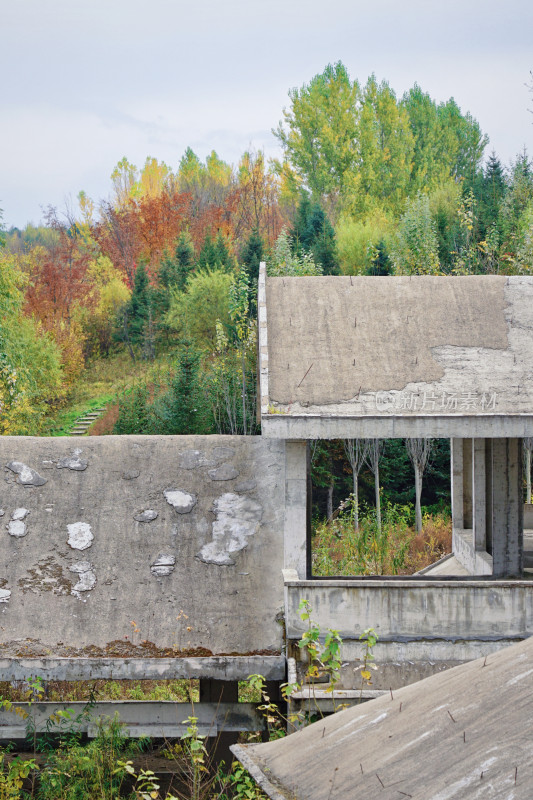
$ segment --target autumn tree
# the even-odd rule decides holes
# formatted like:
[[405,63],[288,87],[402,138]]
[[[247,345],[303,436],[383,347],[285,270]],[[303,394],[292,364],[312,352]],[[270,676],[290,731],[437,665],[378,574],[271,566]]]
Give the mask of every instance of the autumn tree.
[[358,139],[359,104],[361,97],[358,82],[352,82],[344,65],[339,62],[333,65],[328,65],[322,73],[317,75],[299,89],[295,88],[289,91],[290,109],[283,109],[284,123],[280,122],[274,133],[283,148],[286,157],[313,194],[318,198],[322,197],[331,205],[335,205],[344,192],[347,184],[356,173],[359,160]]

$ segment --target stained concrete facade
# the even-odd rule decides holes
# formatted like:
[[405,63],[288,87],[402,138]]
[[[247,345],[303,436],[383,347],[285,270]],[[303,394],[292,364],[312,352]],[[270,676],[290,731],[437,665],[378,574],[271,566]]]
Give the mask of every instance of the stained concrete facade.
[[276,618],[283,610],[283,532],[285,520],[285,444],[258,437],[189,437],[111,436],[84,438],[54,438],[0,437],[0,538],[3,544],[0,571],[0,654],[21,656],[168,655],[200,649],[199,655],[282,651],[282,626]]
[[361,277],[268,278],[263,273],[258,287],[262,432],[267,437],[293,439],[379,437],[520,437],[533,435],[533,278],[524,276],[410,277]]

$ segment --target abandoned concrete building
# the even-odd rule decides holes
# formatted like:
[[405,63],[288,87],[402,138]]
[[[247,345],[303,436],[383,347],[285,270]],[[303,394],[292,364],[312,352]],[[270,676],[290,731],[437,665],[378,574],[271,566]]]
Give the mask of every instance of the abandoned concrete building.
[[[354,670],[360,654],[359,635],[370,626],[377,632],[375,692],[394,690],[449,667],[483,657],[532,635],[533,591],[524,525],[521,441],[533,434],[533,279],[526,277],[357,277],[267,278],[262,265],[258,297],[261,436],[0,438],[3,478],[0,496],[4,549],[0,575],[0,680],[14,680],[37,674],[46,679],[198,677],[202,703],[195,707],[206,731],[259,729],[263,722],[253,706],[237,702],[237,681],[259,672],[273,685],[287,679],[287,669],[298,672],[298,642],[303,630],[298,604],[306,598],[321,629],[336,628],[343,638],[343,669],[337,694],[350,704],[358,695]],[[313,579],[309,559],[308,441],[316,438],[377,438],[438,437],[452,440],[453,555],[445,562],[416,577]],[[120,712],[132,735],[177,736],[184,732],[190,709],[129,703]],[[1,739],[15,734],[18,723],[4,710],[0,713]],[[293,701],[307,703],[305,689]]]

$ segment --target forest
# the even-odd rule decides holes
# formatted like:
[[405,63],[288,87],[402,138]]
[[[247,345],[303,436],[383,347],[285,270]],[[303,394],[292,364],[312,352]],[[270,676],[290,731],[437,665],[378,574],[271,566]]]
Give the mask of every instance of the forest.
[[[107,411],[91,432],[123,434],[259,434],[256,412],[256,290],[259,262],[265,260],[269,275],[412,275],[529,274],[533,269],[533,164],[525,149],[509,164],[502,164],[476,120],[453,101],[437,102],[417,84],[399,98],[387,82],[372,77],[362,86],[339,61],[300,87],[290,90],[283,118],[273,130],[283,156],[267,161],[261,151],[245,151],[237,164],[227,164],[213,151],[203,160],[189,148],[175,168],[149,156],[140,168],[124,157],[111,172],[109,199],[96,201],[80,190],[75,208],[47,208],[44,225],[0,231],[0,433],[4,435],[60,435],[70,432],[66,421],[99,404]],[[377,461],[368,442],[358,464],[343,442],[313,443],[314,510],[318,520],[349,512],[349,495],[358,488],[362,515],[392,517],[413,525],[415,490],[412,455],[401,441],[392,440],[378,445]],[[427,454],[422,499],[425,512],[446,513],[449,497],[448,443],[436,440]],[[351,518],[360,511],[351,501]]]

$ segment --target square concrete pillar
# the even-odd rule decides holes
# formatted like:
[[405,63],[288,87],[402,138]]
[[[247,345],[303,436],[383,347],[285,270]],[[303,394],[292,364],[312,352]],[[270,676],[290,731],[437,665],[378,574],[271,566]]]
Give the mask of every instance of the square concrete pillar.
[[464,529],[473,530],[473,485],[472,481],[473,473],[473,439],[469,438],[462,439],[463,445],[463,509]]
[[451,458],[451,494],[452,516],[453,527],[456,529],[464,529],[463,498],[463,440],[459,438],[453,438],[450,440]]
[[497,577],[520,576],[523,569],[523,518],[522,463],[522,440],[517,438],[508,439],[496,438],[492,440],[492,541],[493,575]]
[[284,533],[284,569],[294,569],[300,579],[305,579],[307,575],[307,541],[308,519],[307,476],[308,472],[307,441],[285,441],[285,510]]
[[472,501],[473,515],[473,546],[476,551],[486,551],[486,519],[487,515],[486,500],[486,456],[485,439],[479,438],[473,439],[472,454],[473,454],[472,465],[472,481],[473,497]]

